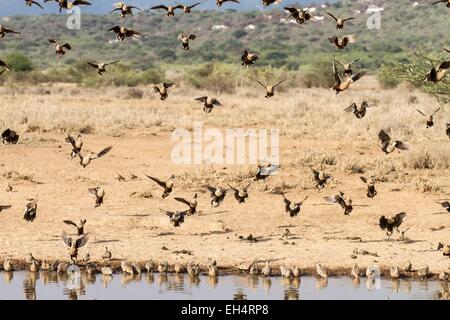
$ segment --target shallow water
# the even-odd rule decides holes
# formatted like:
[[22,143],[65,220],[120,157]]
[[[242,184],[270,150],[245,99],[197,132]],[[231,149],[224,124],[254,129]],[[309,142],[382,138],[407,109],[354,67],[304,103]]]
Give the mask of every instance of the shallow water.
[[273,277],[269,279],[246,276],[227,275],[216,278],[205,276],[193,279],[186,275],[168,274],[159,274],[135,276],[130,276],[119,274],[107,277],[100,274],[90,277],[84,274],[77,278],[71,278],[67,275],[46,272],[34,273],[22,271],[12,273],[0,272],[0,299],[111,299],[249,299],[353,299],[450,299],[450,292],[447,285],[437,281],[384,280],[370,281],[362,277],[359,282],[346,277],[338,278],[330,278],[325,282],[312,277],[304,277],[300,279],[288,279]]

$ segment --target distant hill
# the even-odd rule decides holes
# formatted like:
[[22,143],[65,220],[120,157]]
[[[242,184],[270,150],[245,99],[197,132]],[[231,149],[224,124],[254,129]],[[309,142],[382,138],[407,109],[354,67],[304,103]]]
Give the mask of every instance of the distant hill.
[[[119,2],[123,1],[141,8],[146,9],[158,4],[167,4],[185,3],[192,4],[198,2],[204,2],[196,8],[200,10],[221,10],[232,9],[240,11],[257,10],[262,7],[261,0],[242,0],[240,4],[232,3],[227,3],[221,8],[217,8],[214,0],[185,0],[174,1],[152,0],[91,0],[92,6],[82,6],[82,12],[92,14],[106,14],[111,11],[113,4]],[[58,7],[56,2],[50,2],[44,3],[44,0],[36,0],[44,6],[44,10],[34,6],[32,8],[26,7],[23,0],[0,0],[0,16],[23,15],[38,15],[54,13],[58,13]],[[328,1],[321,0],[304,0],[299,2],[304,5],[308,5],[312,3],[320,4]],[[297,0],[288,1],[283,0],[281,4],[293,4],[298,2]],[[274,4],[274,8],[280,5]],[[334,2],[334,0],[329,1],[330,2]]]
[[[1,18],[0,23],[22,32],[22,35],[9,35],[0,41],[0,57],[17,51],[29,57],[35,69],[66,65],[88,60],[120,60],[125,64],[138,69],[167,64],[190,65],[211,61],[239,64],[240,56],[244,48],[257,51],[261,58],[257,64],[294,69],[314,68],[318,61],[328,61],[334,55],[343,61],[361,57],[360,67],[375,70],[385,58],[402,55],[407,51],[419,47],[437,51],[444,46],[450,47],[450,11],[443,6],[431,5],[430,1],[390,0],[375,0],[371,1],[347,0],[331,5],[326,9],[340,15],[357,17],[348,23],[343,31],[336,31],[333,20],[325,15],[320,6],[313,12],[318,21],[310,21],[300,26],[287,19],[288,13],[278,10],[234,12],[229,10],[213,11],[200,11],[187,15],[181,14],[169,19],[163,12],[151,13],[147,10],[120,22],[118,14],[102,15],[83,14],[81,30],[70,30],[66,28],[67,15],[18,16]],[[106,31],[111,27],[123,23],[145,34],[142,38],[127,40],[122,43],[116,43],[114,34]],[[358,40],[343,51],[339,51],[326,39],[332,35],[355,34]],[[370,4],[377,4],[381,11],[381,30],[369,30],[366,23],[370,14],[366,12]],[[48,37],[72,43],[73,49],[62,59],[55,58],[53,46],[48,43]],[[191,51],[183,51],[177,36],[181,32],[196,33],[197,39],[191,43]]]

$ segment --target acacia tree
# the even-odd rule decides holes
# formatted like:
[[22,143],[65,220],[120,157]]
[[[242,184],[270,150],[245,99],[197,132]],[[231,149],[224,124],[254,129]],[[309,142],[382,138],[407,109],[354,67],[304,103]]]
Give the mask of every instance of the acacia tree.
[[450,61],[450,53],[443,50],[438,52],[424,53],[421,49],[412,54],[383,64],[380,70],[380,76],[383,77],[397,80],[400,82],[405,81],[410,83],[422,91],[430,94],[436,97],[439,103],[446,104],[450,102],[450,75],[447,75],[444,80],[437,83],[429,82],[425,81],[426,75],[434,68],[438,66],[445,61]]

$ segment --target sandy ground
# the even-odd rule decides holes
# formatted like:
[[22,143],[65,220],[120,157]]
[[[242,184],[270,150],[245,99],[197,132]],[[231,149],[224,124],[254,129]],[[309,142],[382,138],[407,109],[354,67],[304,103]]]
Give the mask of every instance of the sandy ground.
[[[90,237],[87,245],[79,251],[82,258],[88,251],[92,260],[99,261],[106,245],[112,252],[113,258],[141,261],[198,262],[205,266],[210,258],[215,258],[221,268],[231,268],[242,263],[269,260],[274,268],[282,264],[295,265],[310,270],[318,261],[335,271],[358,264],[363,268],[374,263],[386,268],[395,264],[402,268],[410,260],[415,268],[429,265],[431,272],[450,271],[450,259],[436,249],[438,242],[450,243],[450,216],[436,202],[448,194],[448,174],[438,172],[424,173],[439,178],[444,189],[440,194],[426,194],[402,184],[389,182],[377,184],[378,195],[374,200],[368,199],[358,174],[335,173],[335,183],[320,192],[315,189],[309,170],[291,165],[284,166],[278,175],[270,178],[265,182],[257,182],[251,187],[248,202],[240,205],[230,193],[220,208],[210,208],[209,195],[201,184],[183,179],[178,180],[171,196],[161,201],[161,189],[143,175],[147,174],[167,178],[173,173],[179,177],[188,172],[194,177],[210,170],[210,166],[181,166],[173,164],[169,158],[172,145],[169,133],[147,134],[143,131],[131,131],[122,137],[84,135],[85,149],[96,151],[112,144],[113,150],[84,169],[69,158],[70,148],[64,141],[64,135],[40,134],[39,141],[28,142],[25,135],[23,143],[15,146],[0,146],[0,203],[13,205],[10,209],[0,213],[0,262],[6,257],[21,260],[30,252],[38,259],[68,260],[67,251],[61,240],[61,231],[76,232],[73,228],[62,223],[63,219],[87,219],[86,230]],[[281,163],[290,163],[302,149],[315,147],[330,150],[342,150],[341,142],[296,139],[281,137]],[[199,192],[199,215],[188,217],[182,227],[174,228],[159,208],[174,210],[185,207],[173,199],[174,195],[191,198],[194,192]],[[309,195],[299,216],[291,218],[284,213],[284,204],[280,195],[263,191],[280,182],[293,177],[301,182],[286,191],[288,199],[300,200]],[[378,219],[382,214],[391,215],[401,211],[408,213],[402,229],[410,228],[406,235],[411,241],[397,242],[398,232],[387,242],[386,235],[378,226]],[[355,208],[350,216],[344,216],[339,206],[327,204],[322,197],[336,194],[340,189],[353,197]],[[223,186],[229,172],[245,172],[255,167],[214,166],[216,179]],[[35,198],[38,202],[38,216],[34,222],[28,223],[21,218],[28,198]],[[88,194],[87,188],[102,185],[106,191],[104,206],[94,209],[94,199]],[[365,158],[384,157],[373,143],[365,142]],[[121,182],[113,178],[116,171],[127,177],[131,172],[138,176],[137,180]],[[360,153],[359,142],[346,144],[346,152]],[[10,170],[32,177],[33,182],[23,178],[7,177]],[[151,191],[153,198],[130,196],[134,192]],[[240,240],[238,236],[257,236],[257,243]],[[292,232],[288,240],[280,238],[286,227]],[[14,188],[14,192],[5,192],[3,188],[8,183]],[[369,252],[351,257],[355,249]],[[191,254],[175,253],[187,249]]]

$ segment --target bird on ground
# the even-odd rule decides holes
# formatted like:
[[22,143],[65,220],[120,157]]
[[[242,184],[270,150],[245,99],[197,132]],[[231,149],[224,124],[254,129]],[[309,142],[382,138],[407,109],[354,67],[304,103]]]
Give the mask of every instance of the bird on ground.
[[378,134],[379,146],[381,151],[385,153],[385,155],[387,155],[395,151],[395,149],[402,150],[402,151],[406,150],[410,150],[410,146],[403,142],[399,140],[392,140],[390,136],[384,130],[380,130]]
[[66,273],[67,271],[68,266],[69,268],[69,264],[70,263],[66,262],[61,261],[63,262],[59,262],[57,266],[57,273]]
[[65,140],[66,142],[71,144],[72,145],[71,158],[72,159],[74,158],[80,153],[83,146],[83,142],[82,137],[79,133],[78,136],[75,138],[70,135],[69,134]]
[[365,117],[367,109],[368,108],[377,106],[374,104],[370,104],[366,101],[362,101],[362,103],[360,104],[353,103],[343,111],[348,112],[352,112],[355,116],[356,118],[360,119],[364,117]]
[[267,179],[268,177],[272,175],[276,172],[278,171],[279,166],[273,165],[269,163],[270,164],[268,164],[264,166],[259,164],[256,170],[255,176],[253,179],[253,181],[259,181]]
[[439,242],[437,250],[438,250],[442,249],[443,253],[443,256],[449,256],[450,258],[450,245],[444,245],[443,243]]
[[317,263],[316,266],[316,271],[319,278],[326,279],[328,278],[328,273],[326,267],[321,264],[322,263]]
[[212,265],[208,267],[208,275],[211,277],[217,277],[218,275],[218,269],[216,265]]
[[174,197],[175,200],[185,204],[189,206],[188,215],[188,216],[193,215],[197,212],[197,193],[195,193],[192,201],[189,201],[183,198],[179,197]]
[[117,181],[122,182],[126,181],[126,178],[124,176],[117,172],[115,172],[114,175],[114,179],[119,180]]
[[13,271],[14,268],[11,260],[12,259],[6,258],[4,261],[3,265],[3,269],[5,272],[9,272]]
[[448,69],[450,69],[450,61],[443,61],[439,66],[435,67],[433,67],[425,77],[423,81],[425,82],[429,82],[436,83],[442,81],[447,73]]
[[135,6],[129,5],[123,2],[120,2],[113,5],[116,7],[116,8],[109,13],[112,13],[116,11],[120,11],[120,16],[121,18],[125,18],[128,15],[133,16],[133,14],[132,10],[134,9],[139,10],[143,10],[140,8]]
[[12,144],[17,144],[19,139],[19,135],[16,132],[16,131],[9,129],[5,129],[7,130],[4,130],[1,137],[2,137],[2,143],[5,144],[9,145]]
[[169,221],[174,224],[172,225],[175,227],[179,227],[184,221],[185,216],[188,214],[188,211],[171,211],[161,210],[169,217]]
[[63,243],[69,248],[68,251],[71,262],[76,264],[77,262],[78,253],[78,249],[82,247],[87,243],[88,239],[88,235],[84,235],[76,239],[72,239],[71,236],[70,238],[64,230],[62,234]]
[[358,58],[352,61],[347,63],[343,63],[338,60],[334,58],[332,59],[334,60],[344,68],[343,74],[345,77],[349,77],[353,75],[352,65],[360,60],[360,58]]
[[355,17],[351,17],[343,19],[344,18],[334,16],[334,15],[326,11],[325,12],[326,14],[333,18],[336,22],[336,29],[338,30],[342,30],[344,27],[344,23],[347,21],[351,20],[356,19]]
[[95,207],[98,207],[102,205],[104,200],[105,192],[105,191],[102,187],[98,186],[93,188],[88,188],[88,192],[94,197],[95,197]]
[[397,266],[394,266],[390,267],[390,275],[392,279],[397,279],[400,277],[399,268]]
[[195,40],[196,39],[196,35],[192,34],[187,34],[181,33],[178,35],[178,39],[182,42],[182,49],[187,51],[188,50],[190,49],[189,45],[189,41],[191,40]]
[[354,264],[352,267],[351,271],[351,275],[354,279],[358,279],[360,275],[361,271],[361,270],[358,264]]
[[429,275],[429,268],[428,266],[424,266],[426,267],[419,268],[417,272],[418,276],[422,279],[420,280],[425,280]]
[[439,204],[441,205],[441,206],[446,209],[446,211],[450,213],[450,202],[446,201]]
[[215,0],[217,8],[218,7],[220,7],[226,2],[240,3],[239,0]]
[[49,43],[51,43],[55,45],[55,52],[57,56],[57,57],[61,57],[65,55],[66,53],[67,52],[63,49],[71,50],[72,48],[70,44],[68,43],[59,44],[56,40],[52,39],[48,39]]
[[164,10],[167,12],[166,15],[166,16],[170,17],[175,15],[175,10],[178,9],[184,9],[183,5],[169,6],[162,5],[158,5],[150,8],[152,10]]
[[227,190],[221,187],[217,187],[207,186],[207,188],[211,195],[211,200],[210,202],[212,207],[213,207],[217,208],[223,201],[226,195],[227,191]]
[[437,4],[442,3],[446,4],[446,7],[449,8],[450,8],[450,0],[440,0],[436,1],[432,4]]
[[293,202],[287,199],[283,193],[282,195],[285,206],[285,212],[289,214],[291,216],[289,217],[294,217],[298,215],[300,213],[301,207],[304,201],[308,199],[308,196],[305,197],[302,201],[298,202]]
[[20,32],[15,31],[0,24],[0,39],[4,38],[6,35],[7,34],[20,34]]
[[273,85],[266,85],[258,80],[255,81],[258,83],[266,89],[266,93],[265,98],[269,98],[274,96],[275,94],[275,88],[280,85],[288,79],[283,79],[285,80],[280,81],[277,83]]
[[83,0],[76,0],[72,2],[70,2],[67,0],[44,0],[44,2],[48,2],[53,1],[57,2],[59,6],[59,11],[60,13],[63,9],[67,10],[71,9],[75,6],[82,5],[90,5],[92,4],[88,2]]
[[415,110],[418,112],[425,118],[426,122],[426,128],[430,128],[434,126],[434,116],[441,108],[442,107],[438,107],[433,113],[429,115],[428,116],[424,114],[421,110],[417,109]]
[[408,273],[412,272],[413,271],[411,262],[409,261],[405,264],[404,269],[404,271]]
[[250,267],[249,270],[249,275],[254,276],[258,276],[260,272],[259,268],[256,262],[253,262]]
[[31,0],[25,0],[25,5],[29,7],[32,7],[33,4],[41,8],[42,9],[44,9],[42,5],[39,2]]
[[86,219],[82,219],[77,223],[76,223],[70,220],[63,220],[63,221],[65,224],[75,226],[77,229],[77,235],[79,236],[84,235],[84,227],[87,221]]
[[140,37],[142,34],[139,32],[132,29],[129,29],[123,26],[114,26],[107,31],[109,32],[113,31],[112,32],[116,33],[116,39],[121,42],[125,40],[125,38],[138,37]]
[[370,177],[370,179],[364,178],[366,177],[361,176],[360,178],[362,182],[366,184],[367,186],[367,197],[373,199],[377,194],[377,192],[375,188],[375,181],[374,177]]
[[160,100],[164,101],[165,100],[168,98],[168,89],[172,87],[173,85],[173,83],[163,83],[161,88],[157,87],[159,86],[154,86],[152,90],[153,95],[159,94],[160,96]]
[[110,250],[108,250],[108,247],[105,247],[105,250],[103,254],[102,255],[102,259],[105,261],[110,261],[112,256],[112,254]]
[[146,271],[147,269],[147,273],[151,273],[155,270],[154,266],[153,261],[149,260],[147,262],[146,260],[145,267]]
[[196,3],[195,3],[191,5],[185,5],[181,4],[183,10],[185,14],[187,14],[191,13],[193,8],[202,3],[200,2]]
[[394,231],[394,229],[398,231],[400,234],[399,228],[403,221],[406,216],[406,212],[401,212],[391,217],[387,218],[384,215],[380,217],[379,221],[379,225],[382,230],[386,230],[386,232],[389,238],[391,237]]
[[167,273],[168,271],[168,262],[166,261],[163,263],[160,262],[157,267],[158,272],[161,273]]
[[127,261],[121,261],[121,267],[122,273],[126,273],[132,275],[134,275],[134,270],[131,263]]
[[97,73],[100,75],[104,75],[102,74],[106,73],[106,66],[118,63],[121,61],[114,61],[112,62],[107,63],[103,63],[85,62],[89,65],[96,69],[97,69]]
[[312,16],[308,9],[291,7],[284,7],[284,10],[289,12],[291,14],[287,17],[290,18],[294,18],[299,25],[301,25],[305,23],[307,21],[312,19]]
[[335,36],[328,38],[329,42],[335,45],[339,50],[343,50],[347,45],[355,42],[356,40],[356,36],[352,35],[347,35],[341,38],[340,38],[337,36]]
[[263,276],[270,277],[272,272],[272,271],[270,267],[269,261],[266,261],[264,266],[261,271],[261,273]]
[[251,184],[252,183],[248,183],[244,188],[238,188],[232,187],[229,183],[228,185],[233,191],[234,192],[234,196],[238,203],[243,204],[241,203],[245,203],[245,202],[248,197],[248,189],[250,188]]
[[244,52],[242,56],[241,55],[242,66],[247,67],[249,67],[254,64],[259,57],[258,56],[256,53],[250,53],[248,50],[244,50]]
[[29,199],[29,201],[26,205],[25,211],[24,214],[23,219],[32,223],[37,216],[37,202],[33,199]]
[[105,148],[98,153],[96,154],[92,152],[87,153],[86,155],[82,155],[81,152],[77,152],[78,157],[79,155],[80,161],[80,165],[84,168],[89,165],[91,161],[99,158],[107,154],[112,148],[112,146],[110,146]]
[[313,174],[314,179],[316,183],[316,185],[315,187],[319,190],[323,189],[333,178],[332,176],[321,171],[316,170],[311,167],[310,168]]
[[11,205],[0,205],[0,213],[3,211],[8,209],[12,207]]
[[201,96],[203,97],[195,98],[196,101],[204,103],[203,104],[203,111],[206,113],[210,113],[213,109],[213,108],[218,106],[222,106],[222,104],[215,98],[210,98],[206,96]]
[[325,200],[329,202],[330,203],[337,203],[341,206],[344,211],[344,215],[348,215],[352,212],[353,208],[352,204],[352,200],[351,198],[347,199],[346,200],[345,195],[343,192],[339,192],[339,195],[336,195],[332,197],[325,197]]
[[198,276],[200,273],[200,268],[198,263],[194,264],[195,263],[189,263],[186,268],[187,272],[190,277],[198,277]]
[[38,272],[40,268],[40,265],[38,261],[37,260],[33,260],[29,263],[29,268],[30,272]]
[[330,89],[335,91],[337,96],[340,92],[346,91],[345,90],[349,89],[350,85],[358,80],[366,74],[365,72],[360,72],[349,77],[347,77],[342,81],[341,77],[340,76],[336,67],[336,63],[337,62],[333,61],[333,69],[334,79],[335,79],[333,87]]
[[164,199],[170,195],[173,189],[174,184],[175,180],[175,175],[171,175],[169,179],[166,181],[159,180],[158,178],[147,175],[145,176],[147,177],[158,184],[158,185],[164,189],[162,196],[162,199]]

